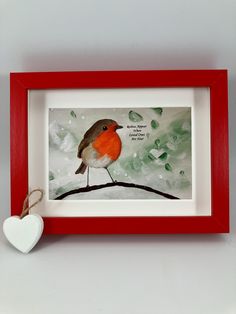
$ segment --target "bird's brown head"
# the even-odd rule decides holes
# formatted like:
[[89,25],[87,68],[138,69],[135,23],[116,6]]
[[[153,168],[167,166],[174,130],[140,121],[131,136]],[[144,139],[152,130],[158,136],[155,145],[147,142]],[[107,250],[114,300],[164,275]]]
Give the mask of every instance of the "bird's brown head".
[[101,131],[104,132],[109,131],[107,132],[111,131],[109,132],[114,132],[118,129],[124,128],[121,126],[115,121],[111,119],[103,119],[98,121],[99,123],[99,128],[101,125]]
[[118,124],[115,120],[109,119],[101,119],[94,123],[92,127],[86,132],[85,137],[96,137],[104,133],[116,132],[117,128],[118,129],[124,128]]

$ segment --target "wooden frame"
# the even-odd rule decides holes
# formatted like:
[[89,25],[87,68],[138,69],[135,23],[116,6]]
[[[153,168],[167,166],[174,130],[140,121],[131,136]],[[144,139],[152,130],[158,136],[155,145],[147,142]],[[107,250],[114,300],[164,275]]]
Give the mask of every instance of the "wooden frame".
[[46,234],[66,234],[70,233],[85,234],[145,234],[168,233],[214,233],[229,232],[229,189],[228,148],[228,118],[227,95],[227,70],[175,70],[173,71],[114,71],[92,72],[66,72],[24,73],[11,73],[11,211],[12,215],[20,215],[22,208],[22,203],[28,191],[28,91],[32,89],[43,89],[116,88],[176,87],[210,87],[210,105],[211,155],[211,216],[151,217],[51,217],[44,217]]

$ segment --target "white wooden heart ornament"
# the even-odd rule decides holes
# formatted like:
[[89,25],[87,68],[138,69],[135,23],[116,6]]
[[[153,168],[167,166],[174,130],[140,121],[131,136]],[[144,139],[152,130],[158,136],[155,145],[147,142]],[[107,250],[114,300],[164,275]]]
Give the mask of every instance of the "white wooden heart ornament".
[[[43,220],[41,216],[37,214],[29,214],[30,209],[38,204],[42,200],[43,196],[43,191],[40,189],[35,189],[27,195],[24,201],[23,206],[22,212],[20,216],[13,216],[6,219],[3,224],[3,231],[7,239],[15,248],[24,253],[28,253],[35,246],[39,240],[42,234],[44,226]],[[28,206],[28,201],[30,197],[34,192],[40,192],[40,196],[32,205]]]
[[7,218],[4,222],[3,227],[3,231],[6,237],[11,244],[20,251],[24,253],[28,253],[36,245],[40,238],[42,234],[44,226],[43,220],[41,216],[37,214],[30,214],[21,219],[19,216],[14,216]]

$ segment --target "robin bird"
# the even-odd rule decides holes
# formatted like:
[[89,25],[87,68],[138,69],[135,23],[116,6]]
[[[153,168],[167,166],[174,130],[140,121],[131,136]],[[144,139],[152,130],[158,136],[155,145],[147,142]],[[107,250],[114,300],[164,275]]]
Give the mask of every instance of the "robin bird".
[[110,119],[102,119],[93,124],[91,128],[88,129],[78,147],[78,152],[77,157],[83,159],[79,167],[74,174],[84,174],[88,166],[87,177],[87,187],[89,184],[89,167],[96,168],[105,168],[107,171],[112,181],[114,181],[107,167],[117,160],[121,152],[122,144],[121,140],[119,136],[116,132],[117,128],[118,129],[124,128],[115,121]]

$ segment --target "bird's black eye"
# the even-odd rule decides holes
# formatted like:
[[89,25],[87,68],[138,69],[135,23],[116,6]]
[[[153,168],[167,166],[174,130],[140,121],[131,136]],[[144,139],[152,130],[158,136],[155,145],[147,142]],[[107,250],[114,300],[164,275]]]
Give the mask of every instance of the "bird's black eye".
[[107,126],[103,126],[103,129],[104,131],[108,129]]

